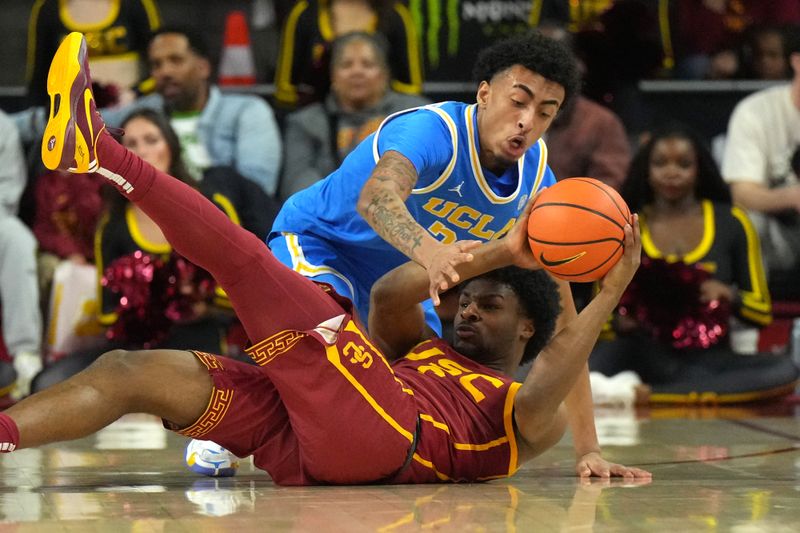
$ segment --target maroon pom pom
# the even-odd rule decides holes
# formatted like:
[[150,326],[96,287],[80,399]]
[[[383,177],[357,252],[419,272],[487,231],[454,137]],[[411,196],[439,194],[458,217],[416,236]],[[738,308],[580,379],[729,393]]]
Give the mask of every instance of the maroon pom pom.
[[637,321],[639,325],[657,339],[679,349],[704,349],[716,344],[726,337],[729,329],[730,303],[725,301],[702,302],[700,289],[703,282],[713,278],[711,274],[697,265],[688,265],[682,262],[671,262],[643,257],[640,267],[620,300],[618,310],[620,314],[629,316]]
[[195,320],[197,304],[212,298],[216,284],[210,274],[176,254],[171,255],[167,261],[139,251],[113,260],[105,270],[101,283],[118,297],[115,308],[118,319],[109,329],[106,335],[110,339],[125,343],[141,345],[145,348],[151,348],[158,345],[166,339],[173,324]]

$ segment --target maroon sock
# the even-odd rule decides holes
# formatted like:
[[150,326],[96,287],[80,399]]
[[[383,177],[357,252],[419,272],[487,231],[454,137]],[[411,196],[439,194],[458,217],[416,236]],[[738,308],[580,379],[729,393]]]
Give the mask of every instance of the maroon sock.
[[0,453],[7,453],[15,450],[19,443],[19,430],[14,420],[5,413],[0,413]]
[[107,178],[121,192],[131,200],[139,199],[149,190],[155,178],[156,170],[113,139],[106,131],[99,136],[97,143],[97,150],[100,167],[98,173]]

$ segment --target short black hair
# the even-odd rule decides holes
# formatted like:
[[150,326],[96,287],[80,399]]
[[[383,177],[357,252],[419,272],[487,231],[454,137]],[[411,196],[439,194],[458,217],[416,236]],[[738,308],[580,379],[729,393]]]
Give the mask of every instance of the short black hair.
[[621,195],[632,212],[640,212],[644,206],[654,201],[654,193],[649,179],[650,171],[650,160],[654,144],[660,140],[673,138],[684,139],[690,142],[696,154],[697,164],[697,173],[695,189],[695,193],[698,199],[706,199],[728,204],[732,202],[730,188],[724,180],[709,148],[694,130],[681,123],[675,122],[663,126],[653,133],[647,141],[641,146],[632,159],[627,175],[620,189]]
[[148,48],[156,37],[166,34],[175,34],[182,35],[187,39],[190,49],[199,56],[210,61],[212,60],[209,47],[205,39],[201,33],[191,28],[178,26],[163,26],[151,33],[150,39],[148,43]]
[[579,90],[580,76],[575,56],[566,44],[545,36],[536,30],[499,41],[481,52],[474,66],[473,73],[474,80],[478,82],[486,81],[490,82],[499,73],[517,65],[524,67],[562,86],[565,91],[565,102]]
[[523,364],[533,360],[544,347],[548,344],[554,333],[557,320],[561,310],[560,297],[557,286],[551,277],[543,270],[529,270],[514,266],[509,266],[488,272],[473,279],[485,279],[506,285],[511,288],[518,298],[526,317],[534,321],[535,333],[527,342],[521,362]]

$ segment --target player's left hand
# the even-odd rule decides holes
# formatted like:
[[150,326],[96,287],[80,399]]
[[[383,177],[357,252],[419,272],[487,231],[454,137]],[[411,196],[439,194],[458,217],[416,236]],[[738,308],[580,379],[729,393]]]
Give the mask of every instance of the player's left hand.
[[439,293],[443,292],[459,283],[460,277],[455,268],[459,264],[472,261],[473,257],[471,251],[481,245],[481,241],[471,240],[455,241],[451,244],[442,246],[437,250],[426,267],[429,277],[429,294],[435,306],[440,304]]
[[633,467],[627,467],[623,465],[609,462],[602,457],[599,452],[591,452],[582,456],[576,463],[576,472],[581,478],[596,477],[606,478],[613,477],[622,477],[628,479],[641,478],[652,479],[652,474],[645,470]]

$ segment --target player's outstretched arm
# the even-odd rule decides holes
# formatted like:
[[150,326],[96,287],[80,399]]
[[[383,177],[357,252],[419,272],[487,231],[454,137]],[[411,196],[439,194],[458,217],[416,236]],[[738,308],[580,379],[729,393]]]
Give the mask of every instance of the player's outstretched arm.
[[[625,231],[625,253],[618,263],[602,281],[601,290],[589,304],[564,329],[560,330],[547,346],[538,355],[515,400],[515,420],[520,436],[526,444],[521,452],[521,459],[528,459],[543,452],[552,442],[548,438],[558,417],[559,409],[574,385],[578,376],[586,364],[588,357],[607,318],[612,312],[639,265],[641,252],[641,244],[637,216],[632,227],[628,226]],[[623,468],[625,475],[639,475],[640,470]]]
[[413,164],[398,151],[388,150],[381,157],[371,175],[362,189],[357,206],[358,211],[376,232],[385,240],[428,271],[429,281],[428,293],[435,305],[439,305],[438,292],[445,290],[457,282],[455,267],[463,258],[462,252],[455,244],[445,245],[439,242],[416,221],[406,207],[405,202],[411,193],[419,177]]

